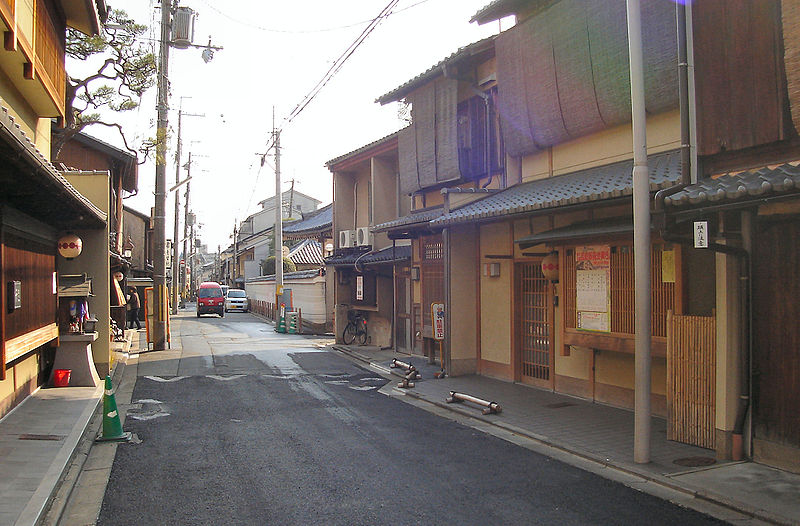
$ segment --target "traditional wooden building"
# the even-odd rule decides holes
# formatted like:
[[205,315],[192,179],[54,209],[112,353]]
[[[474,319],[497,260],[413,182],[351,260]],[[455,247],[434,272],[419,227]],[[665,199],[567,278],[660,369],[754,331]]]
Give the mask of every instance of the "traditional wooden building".
[[[696,91],[696,160],[692,185],[664,197],[665,234],[691,252],[705,252],[708,265],[693,271],[716,279],[707,299],[716,309],[716,380],[711,386],[716,399],[716,449],[722,454],[742,452],[758,461],[800,473],[800,334],[797,303],[800,285],[796,276],[800,257],[800,136],[800,7],[795,1],[773,1],[732,3],[698,2],[689,7],[694,28],[693,54]],[[694,234],[699,225],[708,231],[708,248],[694,249]]]
[[333,215],[334,251],[326,260],[328,283],[332,287],[335,306],[335,333],[339,342],[350,317],[357,310],[367,318],[368,344],[382,346],[396,345],[403,349],[412,341],[406,321],[411,318],[410,305],[407,301],[410,291],[409,271],[410,247],[408,242],[394,242],[384,233],[374,233],[372,228],[377,224],[392,220],[408,212],[410,201],[399,194],[397,185],[398,155],[398,134],[394,133],[330,161],[326,165],[333,175]]
[[[52,122],[64,119],[65,106],[65,66],[64,47],[67,26],[93,35],[99,32],[98,1],[42,1],[23,2],[0,0],[0,26],[5,36],[5,48],[0,54],[0,232],[0,280],[3,284],[3,292],[0,296],[0,415],[5,414],[48,379],[59,339],[58,296],[59,276],[67,262],[57,254],[57,242],[66,232],[82,235],[87,249],[102,241],[103,249],[99,258],[89,250],[82,257],[88,269],[100,261],[108,262],[107,213],[79,191],[49,161]],[[107,351],[105,356],[95,355],[96,364],[108,366],[109,359]]]

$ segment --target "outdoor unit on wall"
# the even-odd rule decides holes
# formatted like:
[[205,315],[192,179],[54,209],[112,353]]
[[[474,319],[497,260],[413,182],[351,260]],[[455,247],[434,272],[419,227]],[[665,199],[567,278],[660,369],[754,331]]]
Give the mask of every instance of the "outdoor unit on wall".
[[369,227],[360,227],[356,229],[356,242],[358,246],[366,246],[372,244],[372,235],[369,230]]
[[355,230],[341,230],[339,233],[339,248],[350,248],[355,246]]

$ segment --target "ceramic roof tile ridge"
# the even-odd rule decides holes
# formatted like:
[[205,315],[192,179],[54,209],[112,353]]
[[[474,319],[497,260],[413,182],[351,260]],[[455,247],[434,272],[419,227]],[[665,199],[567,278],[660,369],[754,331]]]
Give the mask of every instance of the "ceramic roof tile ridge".
[[375,102],[382,104],[393,102],[402,98],[424,81],[428,80],[437,74],[441,74],[441,70],[442,66],[452,63],[477,50],[484,51],[483,46],[489,43],[493,43],[498,35],[491,35],[480,40],[466,45],[459,48],[453,53],[440,61],[423,72],[394,89],[377,98]]
[[[448,224],[465,222],[476,219],[485,219],[548,209],[620,197],[631,196],[633,191],[632,174],[633,161],[630,159],[560,175],[521,183],[458,208],[430,222],[433,227],[441,227]],[[680,180],[680,155],[678,149],[653,155],[648,156],[648,164],[651,192],[677,184]]]
[[665,199],[665,204],[675,207],[706,204],[720,204],[724,202],[744,201],[796,192],[800,192],[800,160],[794,160],[781,164],[772,164],[759,168],[742,171],[733,171],[714,175],[689,186]]
[[339,156],[330,160],[325,163],[325,166],[331,169],[331,166],[349,158],[367,151],[372,148],[373,148],[398,136],[402,129],[393,132],[354,150]]

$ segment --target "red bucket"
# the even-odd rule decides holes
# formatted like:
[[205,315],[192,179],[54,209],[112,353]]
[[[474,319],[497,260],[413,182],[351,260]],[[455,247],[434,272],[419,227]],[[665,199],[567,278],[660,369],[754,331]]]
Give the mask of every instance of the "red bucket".
[[56,369],[54,372],[54,387],[65,387],[69,386],[69,383],[71,374],[71,370],[65,369]]

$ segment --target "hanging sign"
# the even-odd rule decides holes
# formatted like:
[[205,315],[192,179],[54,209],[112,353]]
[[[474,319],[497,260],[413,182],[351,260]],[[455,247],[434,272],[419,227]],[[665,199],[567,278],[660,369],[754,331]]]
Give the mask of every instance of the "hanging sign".
[[445,332],[445,311],[444,313],[445,305],[442,303],[431,303],[432,321],[434,340],[443,340]]
[[576,248],[575,252],[576,262],[576,294],[577,328],[587,330],[605,332],[610,332],[610,247],[606,245],[590,246]]
[[363,275],[356,275],[356,300],[363,301],[364,297],[364,279]]
[[708,221],[695,221],[694,224],[694,248],[708,248]]

